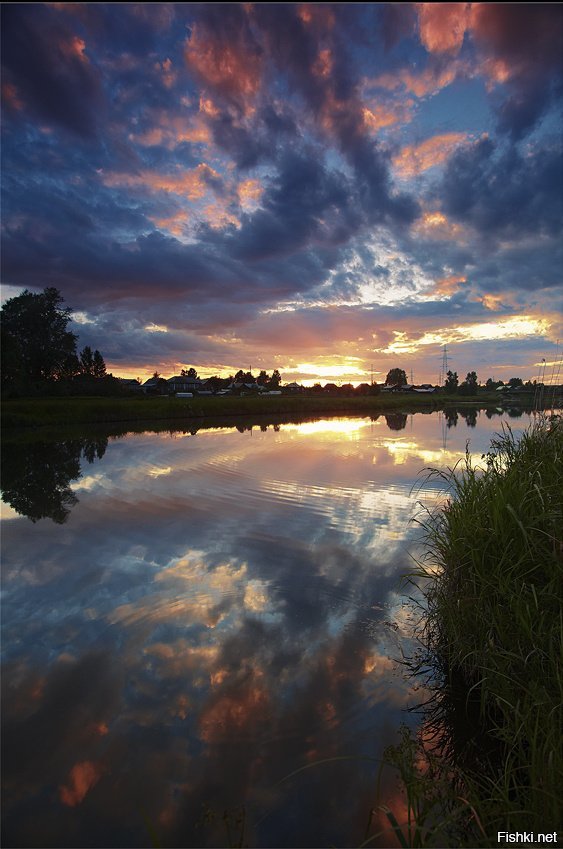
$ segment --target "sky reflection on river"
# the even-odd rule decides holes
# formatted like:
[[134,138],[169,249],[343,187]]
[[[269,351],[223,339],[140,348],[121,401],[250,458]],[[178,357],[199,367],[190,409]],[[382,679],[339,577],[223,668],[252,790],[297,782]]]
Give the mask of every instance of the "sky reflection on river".
[[[232,846],[241,834],[236,812],[244,805],[245,841],[251,846],[360,845],[374,796],[379,756],[395,736],[405,708],[418,700],[394,659],[408,643],[410,624],[399,585],[416,549],[417,528],[411,518],[439,497],[435,482],[412,489],[425,465],[453,465],[464,453],[467,438],[476,454],[484,452],[501,421],[481,413],[474,428],[462,419],[451,429],[437,413],[401,419],[335,419],[250,430],[201,430],[196,434],[134,434],[86,448],[74,441],[71,471],[81,455],[81,477],[67,481],[68,513],[32,522],[3,504],[3,718],[4,846],[151,846],[151,830],[162,846]],[[53,445],[10,446],[34,461],[4,481],[4,497],[36,517],[51,508],[35,505],[31,482]],[[388,784],[387,799],[396,795],[395,784]]]

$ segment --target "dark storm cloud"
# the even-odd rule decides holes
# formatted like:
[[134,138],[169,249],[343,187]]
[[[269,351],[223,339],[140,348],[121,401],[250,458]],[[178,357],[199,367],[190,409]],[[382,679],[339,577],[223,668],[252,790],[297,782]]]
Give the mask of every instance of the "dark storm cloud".
[[346,42],[342,39],[337,17],[341,12],[346,15],[339,7],[319,6],[310,23],[304,21],[297,7],[264,4],[255,8],[255,17],[264,34],[268,56],[272,56],[280,74],[286,75],[291,91],[300,95],[326,136],[335,138],[343,154],[354,169],[357,197],[370,222],[388,220],[394,223],[410,223],[418,216],[419,208],[414,199],[407,195],[394,196],[389,173],[389,155],[372,139],[367,136],[363,108],[358,89],[359,77]]
[[[545,243],[531,247],[515,244],[499,252],[495,256],[481,259],[468,275],[469,279],[486,292],[507,292],[514,291],[515,296],[527,291],[530,303],[534,302],[530,293],[546,289],[553,289],[561,286],[561,275],[560,270],[563,266],[563,244],[559,238]],[[552,292],[550,296],[552,300],[556,293]]]
[[493,99],[496,105],[499,130],[516,140],[521,138],[534,127],[556,96],[561,96],[563,81],[563,7],[559,4],[526,3],[520,4],[483,4],[476,4],[472,13],[474,36],[485,57],[502,63],[501,73],[507,73],[506,90],[495,94]]
[[555,235],[560,232],[562,224],[563,202],[561,191],[563,172],[560,151],[555,148],[531,151],[526,157],[514,145],[502,149],[489,139],[483,139],[470,148],[462,149],[453,155],[446,169],[442,186],[444,210],[457,220],[472,224],[481,233],[516,237],[525,233]]
[[73,30],[63,21],[55,17],[47,8],[32,4],[5,4],[2,8],[2,59],[4,82],[13,83],[18,94],[39,120],[55,124],[84,138],[95,136],[106,106],[99,74],[83,51],[84,45]]
[[385,48],[388,51],[394,47],[403,39],[413,36],[416,30],[416,14],[414,4],[408,3],[389,3],[387,4],[378,4],[378,11],[380,18],[380,23],[382,38]]
[[[252,259],[291,253],[311,242],[333,243],[340,233],[346,239],[352,225],[358,224],[355,214],[351,214],[350,188],[341,174],[327,171],[316,151],[297,153],[289,150],[280,162],[277,178],[262,200],[262,209],[250,217],[240,233],[235,236],[235,254],[245,259]],[[333,226],[321,223],[324,217],[334,220]]]

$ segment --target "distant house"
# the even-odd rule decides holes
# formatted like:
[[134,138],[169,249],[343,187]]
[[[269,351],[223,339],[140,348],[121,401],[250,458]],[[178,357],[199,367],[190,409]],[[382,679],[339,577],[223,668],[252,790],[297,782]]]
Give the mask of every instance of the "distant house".
[[228,387],[229,390],[238,392],[255,391],[262,391],[264,387],[256,382],[252,382],[244,383],[240,381],[232,381]]
[[202,390],[204,387],[203,381],[198,378],[194,378],[180,375],[172,377],[167,380],[168,391],[170,394],[185,393],[193,393]]
[[134,379],[121,378],[117,378],[121,387],[125,389],[130,390],[136,392],[142,392],[142,387],[138,380]]
[[413,391],[419,394],[431,394],[436,392],[437,388],[429,384],[423,384],[417,387],[413,387]]
[[303,391],[303,387],[299,384],[296,382],[292,382],[287,384],[282,388],[286,391],[294,393],[297,392],[301,392]]
[[168,395],[168,385],[166,379],[159,377],[151,377],[141,385],[141,389],[145,394],[156,395]]

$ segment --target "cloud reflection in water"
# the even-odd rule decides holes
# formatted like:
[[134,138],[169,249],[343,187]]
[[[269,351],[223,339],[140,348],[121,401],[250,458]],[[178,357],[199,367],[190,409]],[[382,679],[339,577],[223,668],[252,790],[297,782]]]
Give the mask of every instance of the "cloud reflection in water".
[[[360,843],[375,789],[376,761],[341,760],[314,767],[316,761],[341,755],[378,758],[403,717],[400,710],[417,700],[393,663],[410,628],[398,591],[399,575],[408,569],[417,529],[410,521],[422,499],[429,506],[438,496],[436,490],[413,491],[412,487],[427,460],[451,464],[465,452],[466,428],[450,432],[445,450],[438,415],[415,417],[410,429],[396,436],[382,420],[333,420],[258,431],[214,430],[183,438],[159,434],[131,435],[112,444],[79,485],[79,498],[63,525],[45,519],[32,525],[23,517],[4,521],[4,710],[3,714],[4,836],[6,845],[49,846],[150,846],[149,822],[164,845],[225,845],[223,811],[246,805],[249,845],[316,845]],[[481,416],[472,437],[484,451],[497,424]],[[306,764],[312,767],[279,784],[280,780]],[[218,818],[201,820],[205,809],[217,811]]]

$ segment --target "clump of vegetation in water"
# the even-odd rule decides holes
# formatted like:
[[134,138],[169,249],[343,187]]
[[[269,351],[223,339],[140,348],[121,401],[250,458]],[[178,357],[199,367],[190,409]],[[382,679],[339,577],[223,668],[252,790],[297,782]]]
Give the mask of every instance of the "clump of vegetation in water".
[[[444,479],[450,491],[446,504],[425,522],[427,554],[411,578],[421,586],[426,600],[421,635],[422,654],[411,662],[412,672],[426,674],[434,695],[423,709],[424,721],[417,751],[432,749],[451,776],[451,792],[442,802],[446,813],[460,802],[466,805],[465,832],[456,845],[492,845],[499,831],[552,832],[559,827],[563,754],[561,748],[563,689],[561,588],[563,575],[563,421],[559,417],[542,418],[517,440],[508,426],[493,440],[490,450],[476,466],[467,451],[464,467],[430,474]],[[405,777],[399,754],[405,755],[405,742],[387,755]]]

